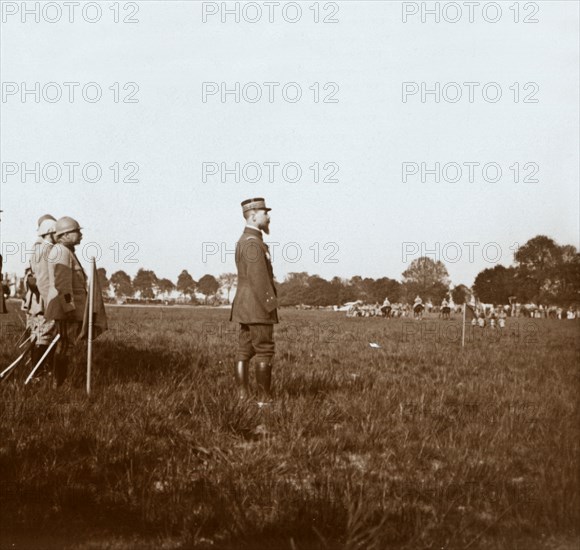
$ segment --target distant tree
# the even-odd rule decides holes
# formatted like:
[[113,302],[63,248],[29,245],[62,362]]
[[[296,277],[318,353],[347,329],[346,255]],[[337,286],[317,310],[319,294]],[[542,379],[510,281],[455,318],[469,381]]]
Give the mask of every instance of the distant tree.
[[205,296],[205,303],[207,304],[209,296],[215,296],[215,295],[219,289],[219,284],[215,277],[211,275],[207,274],[200,278],[197,284],[197,290]]
[[108,298],[109,294],[109,289],[110,283],[107,277],[105,268],[97,268],[97,274],[98,280],[100,285],[103,298]]
[[196,287],[196,283],[192,277],[187,270],[183,270],[178,277],[176,288],[184,297],[189,296],[190,298],[194,295]]
[[446,266],[440,261],[436,261],[426,257],[421,257],[412,261],[408,268],[402,274],[408,301],[414,295],[418,295],[425,300],[431,300],[434,302],[441,302],[444,297],[448,294],[450,281]]
[[458,305],[463,304],[467,302],[471,293],[469,289],[466,285],[461,284],[454,287],[451,292],[451,295],[454,303]]
[[159,291],[161,295],[164,295],[167,299],[167,295],[172,292],[175,288],[175,284],[170,280],[166,278],[162,278],[157,282],[157,286]]
[[347,280],[347,284],[352,294],[354,300],[365,300],[365,292],[364,288],[363,279],[360,275],[356,275]]
[[558,246],[554,240],[544,235],[539,235],[529,240],[525,244],[518,248],[514,254],[514,258],[520,268],[534,272],[547,273],[556,266],[560,260],[562,255],[562,248]]
[[134,291],[131,279],[129,275],[125,271],[120,270],[112,274],[110,281],[113,287],[116,298],[130,297],[134,295]]
[[313,275],[308,277],[304,303],[309,305],[320,306],[329,306],[337,303],[337,295],[334,288],[331,283],[317,275]]
[[337,290],[338,294],[337,305],[342,305],[346,303],[351,302],[356,300],[356,289],[352,286],[350,284],[348,280],[339,278],[340,277],[334,277],[331,282],[331,285]]
[[373,303],[377,301],[375,294],[375,279],[366,277],[359,282],[358,286],[361,298],[365,303]]
[[562,256],[558,270],[558,295],[557,304],[565,306],[580,303],[580,255],[575,247],[571,245],[565,245],[561,247]]
[[219,276],[218,280],[220,287],[225,289],[227,293],[227,300],[230,304],[230,293],[232,288],[236,285],[237,281],[237,275],[233,273],[226,273]]
[[343,279],[335,275],[330,282],[332,289],[332,295],[336,297],[333,305],[341,305],[346,302],[350,301],[346,287],[346,280]]
[[377,292],[376,281],[371,278],[362,278],[361,276],[355,275],[348,280],[346,284],[346,292],[351,299],[346,301],[361,300],[367,303],[377,302],[377,298],[376,296]]
[[401,291],[401,283],[393,279],[387,277],[383,277],[374,281],[373,290],[373,302],[383,303],[384,299],[388,298],[390,302],[399,302]]
[[278,294],[278,301],[281,306],[289,306],[309,303],[308,302],[308,283],[309,275],[305,272],[294,272],[292,273],[288,273],[283,282],[277,286]]
[[516,294],[521,301],[531,301],[539,303],[553,303],[562,301],[563,296],[567,294],[566,289],[570,290],[570,276],[574,279],[575,248],[568,245],[560,246],[552,239],[544,235],[538,235],[528,241],[515,252],[514,259],[517,265],[518,290]]
[[564,245],[560,247],[561,259],[562,263],[566,264],[573,263],[577,261],[579,257],[578,251],[575,246],[571,245]]
[[516,273],[516,269],[512,267],[507,268],[502,265],[497,265],[492,268],[485,269],[478,274],[474,282],[473,290],[479,300],[485,303],[500,304],[509,304],[509,296],[514,295],[515,291],[516,281],[515,277]]
[[132,281],[134,290],[140,293],[140,297],[146,299],[152,299],[155,297],[158,281],[158,279],[153,271],[140,268]]

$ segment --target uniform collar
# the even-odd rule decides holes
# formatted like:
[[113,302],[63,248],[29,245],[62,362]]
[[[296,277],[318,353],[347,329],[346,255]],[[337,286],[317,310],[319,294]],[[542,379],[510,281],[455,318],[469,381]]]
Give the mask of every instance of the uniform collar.
[[261,230],[257,228],[252,226],[246,225],[244,229],[244,233],[249,233],[254,235],[258,235],[262,240],[262,232]]

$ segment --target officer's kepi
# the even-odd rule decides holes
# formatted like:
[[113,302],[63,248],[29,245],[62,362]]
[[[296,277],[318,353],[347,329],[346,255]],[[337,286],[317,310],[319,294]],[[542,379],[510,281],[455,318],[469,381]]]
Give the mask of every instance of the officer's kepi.
[[266,207],[265,198],[252,198],[245,200],[241,203],[243,213],[250,210],[262,210],[269,211],[273,209]]

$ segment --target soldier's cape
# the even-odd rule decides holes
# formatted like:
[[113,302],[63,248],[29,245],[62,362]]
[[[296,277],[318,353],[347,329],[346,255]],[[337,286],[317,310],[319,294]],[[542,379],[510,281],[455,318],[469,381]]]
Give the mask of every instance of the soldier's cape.
[[7,314],[8,312],[4,296],[3,277],[2,272],[3,262],[1,254],[0,257],[0,314]]
[[[102,295],[102,291],[99,279],[97,273],[96,263],[93,262],[92,267],[91,280],[93,281],[92,288],[89,288],[89,292],[93,291],[93,340],[101,334],[108,329],[106,313]],[[86,301],[82,327],[78,339],[88,339],[89,321],[89,312],[90,296],[88,296]]]

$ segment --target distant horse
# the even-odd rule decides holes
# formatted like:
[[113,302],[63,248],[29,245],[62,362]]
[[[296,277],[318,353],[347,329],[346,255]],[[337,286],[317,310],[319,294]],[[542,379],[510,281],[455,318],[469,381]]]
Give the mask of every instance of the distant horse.
[[420,303],[415,305],[414,304],[413,309],[414,319],[418,320],[422,320],[425,307],[423,304]]
[[442,306],[440,312],[442,320],[443,319],[449,320],[450,318],[450,314],[451,308],[448,306]]
[[392,307],[389,305],[384,305],[386,306],[382,306],[380,309],[381,314],[383,317],[390,318],[391,316]]

